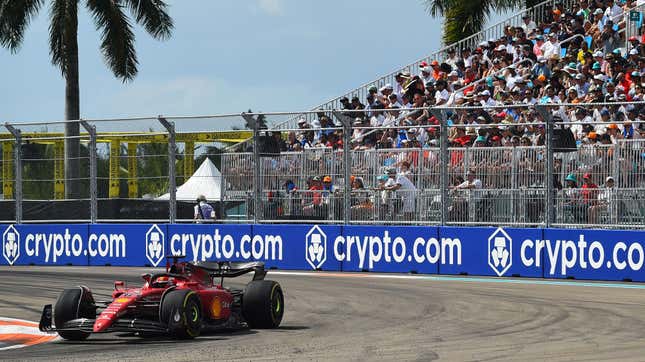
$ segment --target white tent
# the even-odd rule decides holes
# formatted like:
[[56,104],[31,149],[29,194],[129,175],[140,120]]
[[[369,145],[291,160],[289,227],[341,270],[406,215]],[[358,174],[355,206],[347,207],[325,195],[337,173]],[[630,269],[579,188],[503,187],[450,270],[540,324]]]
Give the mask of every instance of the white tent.
[[[195,201],[199,195],[204,195],[208,201],[220,201],[221,183],[221,173],[208,157],[204,161],[190,178],[183,184],[176,189],[176,199],[184,201]],[[169,194],[167,193],[157,198],[157,200],[169,200]]]

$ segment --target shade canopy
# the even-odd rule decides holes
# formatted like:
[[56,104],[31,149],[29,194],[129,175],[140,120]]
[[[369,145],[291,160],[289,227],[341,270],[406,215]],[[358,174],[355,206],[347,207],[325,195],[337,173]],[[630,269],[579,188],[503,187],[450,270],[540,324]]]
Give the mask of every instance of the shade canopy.
[[[221,173],[208,157],[206,158],[192,176],[183,184],[176,189],[176,199],[183,201],[195,201],[199,195],[204,195],[208,201],[220,201],[221,183]],[[167,193],[157,198],[157,200],[168,200],[170,195]]]

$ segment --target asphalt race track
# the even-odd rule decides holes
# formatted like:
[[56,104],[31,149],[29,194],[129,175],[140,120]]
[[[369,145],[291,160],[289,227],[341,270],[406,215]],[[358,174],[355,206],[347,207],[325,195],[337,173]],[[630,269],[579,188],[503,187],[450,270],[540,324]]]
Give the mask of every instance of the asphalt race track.
[[[370,274],[270,274],[266,277],[279,281],[285,290],[286,312],[281,329],[210,334],[191,341],[158,340],[97,334],[81,344],[60,341],[17,349],[0,351],[0,360],[64,360],[68,361],[121,360],[248,360],[501,360],[643,360],[645,353],[645,286],[634,284],[598,284],[575,282],[556,284],[528,279],[501,279],[389,276]],[[61,288],[82,284],[90,286],[98,299],[111,292],[113,278],[139,284],[139,274],[151,269],[133,268],[39,267],[1,267],[0,272],[0,316],[38,321],[42,305],[54,302]]]

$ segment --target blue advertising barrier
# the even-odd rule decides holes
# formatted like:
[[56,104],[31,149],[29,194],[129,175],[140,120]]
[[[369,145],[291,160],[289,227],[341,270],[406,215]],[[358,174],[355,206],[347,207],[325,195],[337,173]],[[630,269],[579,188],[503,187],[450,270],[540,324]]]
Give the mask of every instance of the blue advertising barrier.
[[594,230],[586,229],[532,229],[477,227],[352,226],[326,225],[286,225],[264,224],[260,225],[188,224],[177,225],[151,224],[24,224],[20,225],[0,225],[2,236],[2,255],[0,265],[66,265],[165,266],[165,255],[186,255],[188,260],[211,260],[264,261],[268,268],[305,270],[400,272],[414,272],[428,274],[456,274],[609,280],[629,280],[645,282],[645,231]]
[[343,227],[335,225],[331,226],[325,225],[281,225],[264,224],[253,226],[253,243],[252,247],[255,251],[256,245],[264,245],[265,256],[271,244],[270,240],[275,240],[277,236],[281,236],[282,244],[282,260],[263,259],[268,266],[282,269],[301,270],[315,270],[338,271],[342,270],[340,261],[335,260],[332,249],[333,242],[342,232]]
[[545,278],[567,278],[623,281],[621,280],[645,281],[644,255],[645,232],[639,231],[597,230],[583,229],[545,229],[543,240],[545,255]]
[[534,250],[529,250],[523,241],[541,239],[542,235],[542,229],[492,228],[494,227],[440,227],[439,232],[443,244],[450,243],[455,244],[458,239],[461,251],[461,263],[442,263],[439,268],[439,273],[457,275],[461,274],[487,276],[508,276],[539,277],[543,276],[542,264],[536,262],[541,259],[541,251],[536,255]]
[[2,257],[0,264],[23,265],[88,265],[89,251],[85,244],[88,234],[88,224],[66,224],[32,225],[23,224],[21,225],[3,225],[2,230]]
[[332,254],[337,261],[342,262],[343,271],[411,272],[430,274],[439,274],[439,264],[446,261],[443,252],[452,253],[449,247],[444,246],[443,251],[439,238],[438,227],[419,227],[397,226],[390,227],[360,226],[344,226],[343,235],[334,240]]
[[179,255],[186,255],[187,259],[195,261],[214,260],[263,261],[268,268],[290,269],[294,270],[313,269],[340,271],[340,263],[336,263],[329,259],[328,252],[329,238],[339,235],[341,231],[341,226],[283,225],[226,225],[213,224],[209,225],[168,225],[168,254]]
[[87,241],[87,245],[90,255],[88,260],[89,265],[136,266],[165,266],[164,256],[169,254],[166,244],[167,225],[143,224],[94,224],[89,226],[89,233]]

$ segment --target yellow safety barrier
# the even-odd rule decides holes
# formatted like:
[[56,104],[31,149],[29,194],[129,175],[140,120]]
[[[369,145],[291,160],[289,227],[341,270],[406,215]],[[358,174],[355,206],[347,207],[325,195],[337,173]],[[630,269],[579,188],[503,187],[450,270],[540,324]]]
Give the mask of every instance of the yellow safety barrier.
[[[163,133],[129,132],[106,132],[97,134],[97,143],[110,143],[109,162],[109,198],[116,198],[120,197],[120,183],[119,178],[121,150],[121,143],[127,143],[128,163],[127,161],[128,176],[127,181],[129,198],[138,198],[137,145],[149,143],[168,143],[168,135]],[[185,143],[183,173],[186,180],[194,173],[195,143],[219,143],[234,144],[246,141],[252,137],[252,131],[238,130],[240,131],[223,131],[176,133],[176,143]],[[22,136],[23,142],[27,142],[39,144],[49,144],[54,146],[54,199],[65,199],[64,162],[64,134],[55,132],[23,132]],[[0,143],[2,143],[2,171],[3,195],[5,199],[13,199],[14,187],[14,154],[13,135],[9,133],[0,133]],[[81,142],[87,142],[90,134],[80,133]]]

